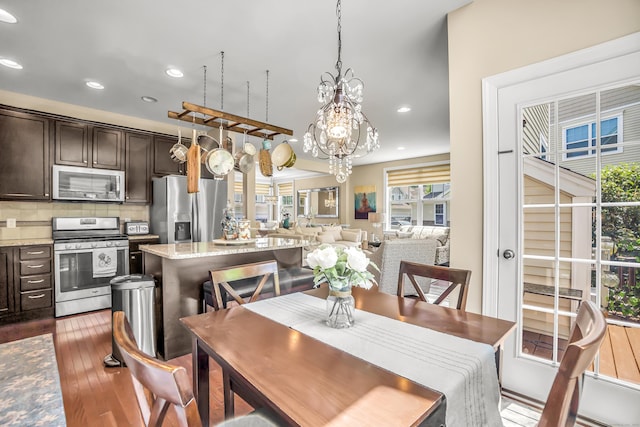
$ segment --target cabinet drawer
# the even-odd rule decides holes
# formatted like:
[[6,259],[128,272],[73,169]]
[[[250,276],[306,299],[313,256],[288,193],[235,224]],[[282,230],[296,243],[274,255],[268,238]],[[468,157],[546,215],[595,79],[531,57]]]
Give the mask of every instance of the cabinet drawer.
[[21,293],[20,297],[21,299],[21,310],[24,311],[38,309],[48,308],[52,307],[52,292],[51,288],[46,290],[42,290],[26,292]]
[[20,276],[31,275],[49,273],[51,272],[51,259],[41,259],[39,260],[20,261]]
[[43,275],[31,276],[25,277],[21,277],[20,282],[20,291],[29,291],[41,289],[51,289],[51,274],[45,274]]
[[51,258],[51,246],[29,246],[27,247],[20,247],[20,260],[25,260],[47,258]]

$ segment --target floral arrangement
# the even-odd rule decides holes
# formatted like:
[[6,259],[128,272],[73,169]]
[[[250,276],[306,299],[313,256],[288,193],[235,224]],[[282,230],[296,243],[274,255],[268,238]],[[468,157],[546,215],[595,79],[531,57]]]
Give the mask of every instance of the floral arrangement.
[[336,248],[330,245],[326,244],[320,246],[316,249],[308,254],[306,258],[309,266],[313,268],[314,274],[314,283],[316,287],[323,283],[328,283],[331,290],[343,292],[348,290],[352,286],[359,286],[369,290],[376,282],[372,273],[367,270],[369,264],[379,271],[378,267],[368,259],[366,255],[360,248],[352,247],[343,248],[341,247]]

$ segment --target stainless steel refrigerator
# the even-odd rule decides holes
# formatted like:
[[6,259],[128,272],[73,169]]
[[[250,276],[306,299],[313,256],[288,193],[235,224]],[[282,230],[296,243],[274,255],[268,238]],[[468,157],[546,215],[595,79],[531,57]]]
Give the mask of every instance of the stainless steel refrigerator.
[[151,180],[153,184],[153,201],[150,212],[151,232],[160,236],[160,243],[203,242],[210,241],[222,237],[221,221],[227,201],[227,182],[223,180],[200,179],[198,193],[187,193],[187,176],[171,175],[159,178],[155,177]]

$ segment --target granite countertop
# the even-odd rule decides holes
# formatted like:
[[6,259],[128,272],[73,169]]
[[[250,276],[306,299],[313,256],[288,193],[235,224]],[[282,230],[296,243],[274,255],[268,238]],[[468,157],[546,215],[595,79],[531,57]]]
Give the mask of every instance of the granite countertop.
[[21,239],[0,240],[0,247],[28,246],[35,245],[49,245],[53,244],[53,239],[49,238],[23,238]]
[[178,243],[176,244],[159,244],[141,245],[140,250],[163,258],[172,259],[185,259],[214,256],[228,255],[253,252],[293,248],[301,248],[309,245],[309,241],[297,239],[273,238],[257,238],[241,244],[228,244],[231,242],[220,239],[212,242]]

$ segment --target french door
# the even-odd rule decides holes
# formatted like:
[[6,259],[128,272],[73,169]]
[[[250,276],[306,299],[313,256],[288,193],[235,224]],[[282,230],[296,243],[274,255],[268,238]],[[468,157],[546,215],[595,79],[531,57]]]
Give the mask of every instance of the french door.
[[622,39],[529,67],[486,79],[483,83],[485,140],[485,237],[484,312],[517,322],[517,330],[505,349],[502,370],[503,388],[545,401],[565,348],[568,334],[581,301],[591,299],[607,314],[608,335],[586,378],[580,408],[580,414],[610,424],[640,424],[640,340],[640,306],[634,298],[640,296],[640,244],[640,183],[634,182],[640,172],[640,33]]

